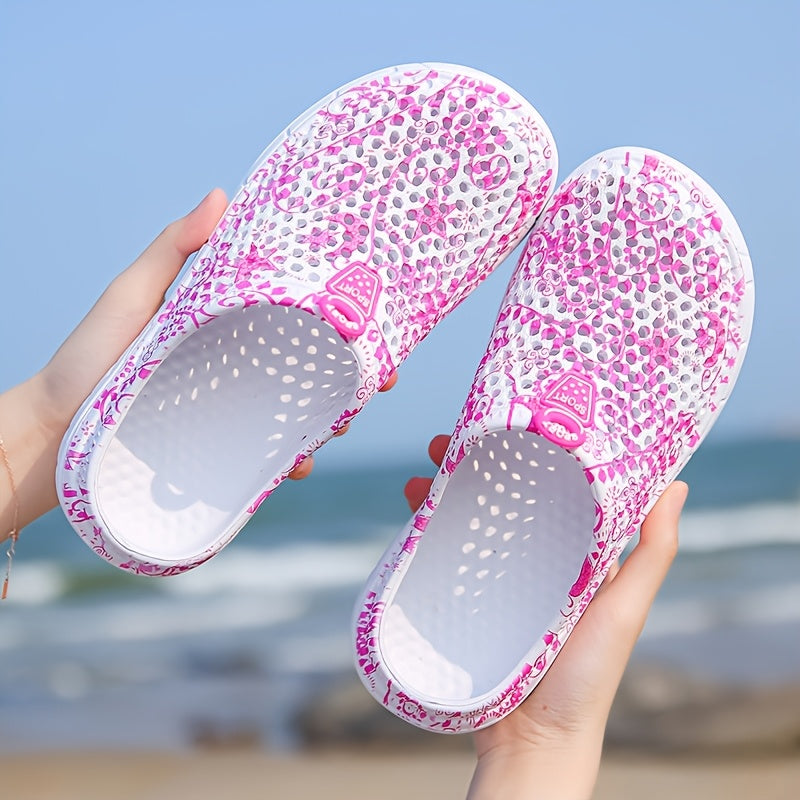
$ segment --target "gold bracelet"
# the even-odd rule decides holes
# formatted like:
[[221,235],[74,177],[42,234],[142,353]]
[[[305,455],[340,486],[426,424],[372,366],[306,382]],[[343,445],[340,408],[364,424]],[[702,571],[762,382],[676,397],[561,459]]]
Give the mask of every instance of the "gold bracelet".
[[5,600],[7,596],[11,568],[15,552],[15,547],[19,532],[19,500],[17,490],[16,483],[2,436],[0,436],[0,454],[7,473],[12,495],[13,509],[14,507],[12,528],[9,535],[10,542],[7,552],[7,563],[5,576],[0,594],[0,600]]

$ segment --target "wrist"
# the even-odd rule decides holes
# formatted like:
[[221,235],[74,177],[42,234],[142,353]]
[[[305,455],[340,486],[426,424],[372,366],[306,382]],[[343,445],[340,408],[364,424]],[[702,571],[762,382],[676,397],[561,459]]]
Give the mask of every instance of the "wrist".
[[60,378],[58,369],[54,368],[51,362],[22,385],[29,396],[32,410],[38,425],[45,435],[57,438],[60,443],[76,410],[63,385],[64,381]]
[[6,539],[12,528],[18,502],[18,527],[23,527],[57,504],[54,475],[58,448],[66,426],[47,412],[40,379],[38,375],[0,394],[0,429],[9,466],[16,485],[16,497],[12,497],[9,482],[0,485],[0,539]]
[[535,750],[520,743],[517,747],[489,750],[479,757],[468,794],[468,800],[550,800],[589,800],[593,792],[599,767],[601,747],[587,744],[543,747]]
[[480,732],[476,739],[478,760],[468,796],[470,800],[493,800],[498,797],[508,800],[538,800],[585,800],[591,797],[599,769],[604,733],[603,729],[595,726],[582,730],[533,730],[529,725],[523,730],[508,731],[501,725]]

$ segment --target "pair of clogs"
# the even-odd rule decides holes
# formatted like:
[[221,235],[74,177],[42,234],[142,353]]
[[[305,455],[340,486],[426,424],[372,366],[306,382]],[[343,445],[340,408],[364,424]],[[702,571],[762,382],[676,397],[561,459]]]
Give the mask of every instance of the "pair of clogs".
[[580,166],[556,190],[557,152],[546,124],[526,99],[494,78],[462,66],[432,64],[396,67],[371,74],[334,92],[304,114],[267,148],[166,303],[83,404],[63,442],[56,475],[65,515],[96,553],[120,568],[149,575],[169,575],[193,568],[222,549],[292,470],[351,419],[422,339],[528,235],[451,442],[426,500],[379,562],[355,611],[357,671],[372,693],[395,714],[434,731],[472,730],[491,723],[518,705],[535,687],[643,517],[708,432],[733,387],[748,342],[753,306],[752,270],[743,237],[726,205],[700,177],[666,155],[634,147],[605,151]]

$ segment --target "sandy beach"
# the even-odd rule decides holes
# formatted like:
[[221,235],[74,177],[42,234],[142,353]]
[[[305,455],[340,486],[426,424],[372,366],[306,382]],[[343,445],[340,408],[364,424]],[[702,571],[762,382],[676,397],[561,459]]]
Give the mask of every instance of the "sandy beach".
[[[195,800],[262,798],[322,798],[338,800],[379,797],[383,800],[404,800],[411,797],[456,800],[465,796],[474,763],[469,752],[393,756],[349,753],[327,753],[292,756],[276,756],[244,750],[217,752],[197,751],[185,754],[86,752],[27,755],[0,758],[3,796],[37,800],[172,800],[178,797],[191,797]],[[800,784],[800,757],[715,759],[659,758],[613,754],[604,760],[595,796],[596,800],[646,797],[650,800],[671,800],[676,797],[707,800],[795,800]]]
[[[253,798],[324,798],[330,800],[433,798],[440,800],[464,799],[475,764],[470,736],[441,737],[404,724],[378,707],[351,675],[319,694],[296,723],[305,743],[293,752],[276,751],[249,725],[194,724],[185,749],[93,747],[22,749],[15,755],[11,738],[0,760],[0,796],[28,800],[169,800],[191,796],[195,800],[249,800]],[[800,686],[796,684],[746,691],[707,686],[661,670],[639,668],[627,673],[610,718],[595,800],[643,799],[652,800],[795,800],[800,794]]]
[[[249,721],[195,720],[185,732],[186,747],[138,746],[122,749],[113,744],[85,746],[61,736],[58,746],[34,745],[20,718],[17,739],[9,725],[0,759],[0,797],[28,800],[173,800],[182,796],[200,800],[267,798],[322,798],[336,800],[430,798],[454,800],[465,797],[475,763],[469,736],[442,737],[406,725],[377,706],[352,674],[327,686],[295,721],[301,744],[292,752],[276,750]],[[800,684],[744,689],[705,683],[658,668],[630,668],[611,714],[595,800],[642,798],[649,800],[796,800],[800,791]],[[141,724],[145,707],[114,715],[114,727]],[[44,734],[48,725],[42,721],[33,726]]]

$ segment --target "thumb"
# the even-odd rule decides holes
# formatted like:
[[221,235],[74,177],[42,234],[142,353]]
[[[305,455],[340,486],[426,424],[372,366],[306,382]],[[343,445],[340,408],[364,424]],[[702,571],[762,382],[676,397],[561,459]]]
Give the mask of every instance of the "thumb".
[[131,265],[114,280],[97,305],[108,303],[117,310],[125,305],[125,298],[141,303],[144,307],[137,310],[149,319],[163,300],[164,294],[177,275],[189,255],[200,249],[213,231],[224,211],[227,203],[225,193],[220,189],[214,189],[188,214],[168,225],[162,232]]
[[641,632],[653,602],[677,553],[678,543],[678,527],[681,512],[688,494],[688,485],[677,480],[667,488],[648,514],[641,527],[639,542],[622,565],[605,592],[597,596],[596,601],[612,612],[619,641],[629,643],[631,648]]
[[49,386],[56,387],[47,395],[60,398],[57,410],[48,412],[55,420],[54,425],[61,426],[63,414],[71,415],[99,379],[140,332],[163,301],[164,294],[179,272],[188,255],[200,248],[210,235],[225,209],[226,201],[224,191],[215,188],[193,211],[168,226],[132,265],[113,280],[86,316],[61,346],[45,368],[44,373]]
[[588,651],[603,654],[600,668],[596,664],[593,678],[600,688],[596,697],[604,706],[602,717],[607,713],[635,644],[643,628],[652,604],[677,552],[679,516],[688,493],[688,486],[682,482],[675,482],[667,488],[642,524],[639,542],[622,565],[617,573],[593,599],[564,649],[580,647],[581,640]]

